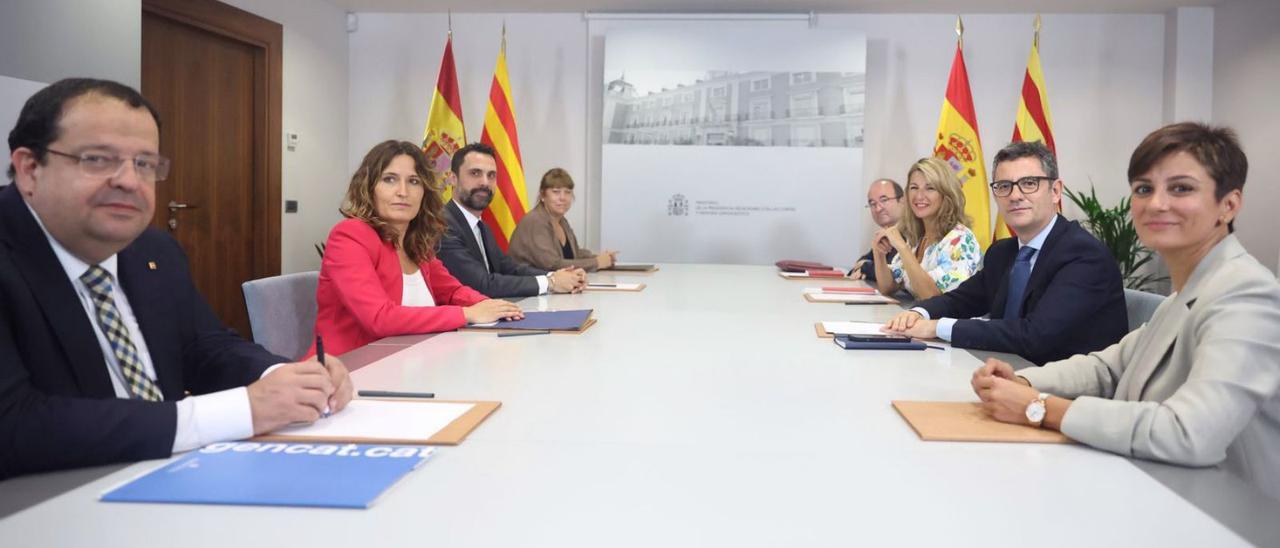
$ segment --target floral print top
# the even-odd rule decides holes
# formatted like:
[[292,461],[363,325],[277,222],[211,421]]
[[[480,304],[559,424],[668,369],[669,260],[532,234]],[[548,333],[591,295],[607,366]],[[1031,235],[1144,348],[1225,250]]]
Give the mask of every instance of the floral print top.
[[[979,270],[982,257],[979,245],[975,235],[968,227],[960,224],[947,233],[940,241],[927,247],[920,265],[932,277],[940,291],[944,293],[952,290]],[[890,264],[890,269],[894,280],[910,292],[910,286],[903,267],[901,254],[896,254]]]

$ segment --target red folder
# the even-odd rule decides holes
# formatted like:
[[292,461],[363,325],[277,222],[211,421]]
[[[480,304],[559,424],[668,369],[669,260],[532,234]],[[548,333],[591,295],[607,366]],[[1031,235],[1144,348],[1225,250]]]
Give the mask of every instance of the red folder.
[[810,270],[830,270],[834,267],[820,263],[808,261],[792,260],[781,260],[774,263],[782,272],[804,272]]

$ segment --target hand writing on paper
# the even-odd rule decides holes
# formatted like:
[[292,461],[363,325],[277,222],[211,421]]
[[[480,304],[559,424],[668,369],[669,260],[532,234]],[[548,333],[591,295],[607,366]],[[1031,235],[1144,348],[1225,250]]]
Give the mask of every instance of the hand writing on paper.
[[[337,391],[331,371],[314,359],[305,362],[289,363],[277,368],[247,387],[250,403],[254,434],[263,434],[293,423],[310,423],[320,418],[326,407],[330,407],[330,399]],[[347,385],[346,401],[338,397],[338,403],[344,406],[350,399],[350,386],[345,374],[345,367],[337,362],[342,370],[342,379]]]

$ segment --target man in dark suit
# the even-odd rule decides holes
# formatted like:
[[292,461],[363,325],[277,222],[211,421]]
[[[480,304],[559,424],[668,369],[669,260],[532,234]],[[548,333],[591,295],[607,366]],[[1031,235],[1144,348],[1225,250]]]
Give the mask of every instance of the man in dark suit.
[[448,228],[437,255],[452,275],[464,284],[491,298],[521,297],[545,294],[549,292],[563,293],[578,292],[585,287],[586,279],[585,272],[581,268],[571,267],[549,272],[514,261],[501,250],[488,226],[481,221],[481,216],[492,200],[497,182],[497,167],[494,149],[482,143],[472,143],[461,148],[453,155],[449,183],[453,188],[453,198],[446,205]]
[[[954,290],[919,303],[888,322],[885,329],[921,338],[942,338],[956,347],[1015,353],[1038,365],[1104,348],[1120,340],[1127,332],[1127,316],[1121,277],[1115,260],[1098,240],[1078,225],[1057,214],[1063,183],[1058,177],[1056,158],[1042,143],[1013,143],[998,152],[993,163],[994,182],[990,184],[1001,214],[1018,236],[998,241],[986,252],[983,269]],[[969,319],[988,314],[990,320]]]
[[[874,221],[881,230],[896,225],[901,217],[902,211],[901,199],[904,191],[900,185],[891,179],[879,179],[871,183],[868,189],[866,206],[871,213]],[[859,258],[848,273],[851,279],[862,279],[875,283],[875,263],[873,250],[869,250],[866,254]],[[886,261],[892,261],[897,251],[892,249],[886,256]]]
[[0,447],[0,479],[32,472],[163,457],[214,442],[247,437],[342,409],[351,398],[351,386],[342,363],[331,357],[328,368],[316,362],[292,363],[236,336],[219,322],[193,285],[183,251],[171,237],[148,226],[154,212],[155,186],[167,176],[170,161],[159,154],[159,117],[149,103],[134,90],[115,82],[68,78],[44,88],[27,100],[9,137],[12,184],[0,188]]

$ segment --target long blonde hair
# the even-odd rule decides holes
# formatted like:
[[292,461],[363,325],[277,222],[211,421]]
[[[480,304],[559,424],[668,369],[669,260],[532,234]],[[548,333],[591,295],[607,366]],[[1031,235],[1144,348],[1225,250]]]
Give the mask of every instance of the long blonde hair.
[[[935,216],[940,233],[936,236],[940,238],[960,223],[971,228],[972,220],[965,213],[965,200],[960,183],[954,172],[946,162],[936,157],[927,157],[919,160],[912,165],[907,174],[908,188],[906,195],[910,201],[910,177],[919,172],[927,184],[933,185],[943,199]],[[901,216],[898,225],[898,230],[908,245],[914,248],[920,244],[925,235],[925,221],[917,217],[908,203],[908,214]]]

